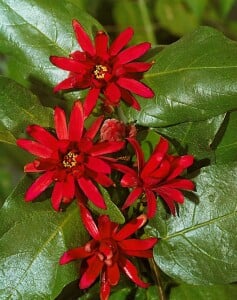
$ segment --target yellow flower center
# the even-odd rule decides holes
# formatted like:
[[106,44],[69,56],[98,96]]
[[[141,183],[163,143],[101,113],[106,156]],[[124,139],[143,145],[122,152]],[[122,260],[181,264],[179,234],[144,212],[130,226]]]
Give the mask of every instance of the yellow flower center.
[[77,159],[76,161],[78,154],[74,153],[70,151],[70,152],[65,155],[62,163],[65,168],[71,168],[76,166],[77,164]]
[[96,65],[94,70],[94,74],[97,80],[98,79],[104,79],[106,72],[108,72],[108,68],[106,66],[102,65]]

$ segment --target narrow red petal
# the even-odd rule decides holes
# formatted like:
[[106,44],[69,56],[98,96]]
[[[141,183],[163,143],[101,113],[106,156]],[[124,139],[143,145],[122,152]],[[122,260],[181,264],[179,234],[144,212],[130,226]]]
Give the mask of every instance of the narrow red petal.
[[113,82],[109,84],[108,84],[104,92],[104,94],[109,101],[113,103],[117,104],[121,97],[121,92],[119,87]]
[[145,214],[143,214],[132,220],[123,226],[118,232],[113,234],[114,239],[118,241],[121,241],[125,239],[131,235],[135,232],[145,224],[147,220],[147,218]]
[[97,156],[112,153],[122,150],[125,144],[122,140],[122,142],[112,142],[104,141],[106,142],[101,142],[94,145],[90,151],[90,154],[93,156]]
[[70,200],[74,198],[75,192],[75,183],[74,178],[72,174],[69,174],[63,184],[63,197],[67,198],[69,200],[70,198]]
[[105,271],[103,273],[102,271],[101,280],[100,295],[100,299],[103,300],[109,300],[110,292],[110,285],[106,274]]
[[165,183],[165,187],[173,188],[178,189],[189,190],[193,190],[195,188],[195,184],[190,180],[186,179],[175,179],[173,180],[172,180],[167,183]]
[[121,182],[120,181],[122,187],[128,187],[130,188],[137,187],[139,183],[139,179],[135,171],[134,172],[133,174],[129,173],[126,174],[122,177]]
[[145,162],[144,161],[144,155],[141,147],[137,140],[136,140],[132,138],[129,138],[127,139],[132,146],[135,152],[137,160],[138,171],[140,172],[144,166]]
[[117,84],[121,87],[129,91],[145,98],[150,98],[154,97],[155,94],[154,93],[148,86],[132,78],[128,78],[122,77],[117,80]]
[[100,159],[95,157],[89,156],[86,165],[88,168],[96,172],[101,173],[105,173],[110,174],[111,172],[111,168],[108,163],[107,163]]
[[129,63],[125,65],[124,64],[124,68],[126,71],[127,72],[135,73],[140,72],[145,72],[149,70],[153,64],[152,63],[142,62],[133,62]]
[[135,251],[137,250],[124,250],[124,254],[125,252],[126,256],[137,257],[148,258],[152,258],[153,256],[153,251],[151,250]]
[[111,238],[111,236],[113,228],[113,223],[112,223],[107,215],[100,215],[98,219],[98,227],[100,234],[101,240]]
[[121,87],[121,97],[128,105],[133,107],[135,109],[139,111],[141,108],[139,103],[136,99],[130,92],[125,89],[122,89]]
[[145,195],[146,195],[147,203],[148,207],[147,205],[147,217],[150,218],[154,217],[155,214],[157,209],[157,201],[156,197],[152,191],[148,190],[146,190]]
[[82,220],[83,223],[89,233],[93,238],[93,239],[98,240],[100,239],[100,234],[97,226],[94,221],[90,212],[89,211],[83,204],[79,203],[80,211],[81,216]]
[[84,247],[79,247],[77,248],[71,249],[65,252],[61,257],[59,262],[61,265],[66,264],[74,260],[85,258],[91,255],[91,253],[86,251]]
[[108,280],[110,284],[110,285],[114,286],[118,284],[120,277],[120,273],[119,268],[117,263],[115,263],[111,266],[107,267],[107,272]]
[[53,172],[47,172],[45,173],[36,179],[36,180],[30,187],[27,191],[25,195],[25,200],[27,201],[31,201],[41,194],[42,192],[46,190],[49,185],[53,182]]
[[96,55],[102,59],[105,60],[109,59],[108,58],[108,36],[105,32],[99,31],[96,35],[95,39],[95,43]]
[[76,101],[73,106],[70,117],[68,132],[69,130],[69,137],[70,141],[75,141],[79,142],[81,140],[82,134],[84,127],[84,116],[82,103],[80,101]]
[[51,63],[60,68],[64,70],[69,71],[76,73],[85,73],[86,69],[85,71],[86,67],[85,64],[79,62],[71,58],[63,57],[51,56],[50,59]]
[[193,164],[194,158],[192,155],[186,155],[179,157],[175,157],[175,158],[172,162],[172,166],[173,170],[167,178],[167,180],[173,179],[178,176],[187,168]]
[[25,139],[18,139],[17,141],[17,145],[27,151],[34,155],[35,155],[42,158],[47,158],[51,157],[52,153],[52,149],[49,148],[44,145],[41,144],[37,142]]
[[96,187],[92,182],[90,179],[81,177],[81,178],[78,179],[78,183],[80,187],[86,196],[98,207],[104,209],[106,209],[106,206],[104,200],[102,196]]
[[119,35],[113,42],[110,47],[109,51],[110,55],[114,56],[118,54],[127,44],[132,38],[134,33],[133,29],[130,27],[129,27],[122,32]]
[[35,162],[36,161],[29,163],[24,166],[24,172],[29,173],[40,172],[45,170],[41,170],[36,167]]
[[57,140],[55,137],[42,127],[37,125],[29,125],[26,130],[28,134],[32,137],[38,142],[42,144],[51,149],[53,148],[57,148]]
[[147,288],[149,285],[149,284],[144,282],[140,279],[138,275],[138,271],[137,269],[128,259],[124,258],[120,258],[119,263],[120,267],[122,268],[124,272],[134,283],[143,288]]
[[61,108],[57,107],[56,107],[54,111],[54,118],[55,128],[58,139],[62,140],[66,140],[70,137],[68,137],[68,132],[65,113]]
[[78,77],[76,76],[71,76],[67,78],[58,84],[54,87],[54,91],[55,93],[61,90],[65,90],[72,89],[78,87]]
[[98,132],[104,119],[104,116],[101,116],[97,118],[92,124],[89,129],[88,129],[84,135],[84,137],[89,139],[93,140]]
[[88,53],[92,56],[96,55],[95,54],[95,49],[90,38],[82,26],[78,21],[74,19],[72,22],[73,27],[75,34],[76,37],[78,42],[82,49],[83,50]]
[[56,182],[53,190],[51,198],[52,204],[53,209],[57,211],[59,211],[62,198],[63,190],[63,183],[61,182]]
[[169,208],[172,214],[175,215],[176,211],[176,209],[174,203],[175,202],[182,203],[184,202],[184,198],[183,194],[179,191],[174,189],[164,188],[158,188],[157,191],[158,195],[165,201]]
[[87,259],[87,268],[82,275],[80,281],[79,285],[80,289],[85,289],[91,286],[99,275],[102,269],[104,263],[103,262],[99,260],[97,256],[93,256]]
[[122,209],[125,209],[133,204],[140,196],[143,192],[143,189],[139,187],[138,187],[134,189],[128,196],[124,204],[123,205]]
[[84,109],[85,118],[86,117],[88,117],[96,105],[96,103],[98,99],[100,93],[100,89],[94,88],[92,88],[88,93],[83,105]]
[[137,239],[129,239],[123,240],[119,242],[119,246],[124,250],[135,250],[139,251],[151,249],[157,242],[159,240],[156,238],[149,238],[141,240]]
[[145,54],[150,48],[151,46],[151,44],[147,42],[145,42],[140,44],[132,46],[124,50],[118,54],[117,58],[116,58],[119,64],[125,64],[138,58]]

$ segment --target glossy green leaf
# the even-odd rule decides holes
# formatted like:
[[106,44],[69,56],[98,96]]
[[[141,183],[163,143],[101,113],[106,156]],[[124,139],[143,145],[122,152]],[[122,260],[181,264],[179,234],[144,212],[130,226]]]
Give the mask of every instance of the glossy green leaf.
[[219,143],[215,152],[216,154],[216,159],[218,163],[225,163],[231,161],[237,161],[237,111],[233,112],[232,112],[227,116],[226,121],[223,125],[223,131],[225,132],[220,132],[222,135],[220,143]]
[[90,208],[91,209],[98,214],[104,214],[109,216],[112,221],[117,223],[122,224],[125,222],[125,219],[120,209],[115,205],[110,196],[108,191],[104,188],[101,186],[99,186],[101,193],[102,194],[105,201],[105,203],[107,207],[108,208],[104,210],[104,209],[99,208],[96,206],[90,201],[88,204]]
[[39,124],[44,127],[51,127],[53,118],[51,109],[46,107],[42,106],[36,96],[31,93],[31,92],[14,81],[8,78],[0,77],[0,140],[5,143],[15,144],[15,140],[14,137],[19,137],[19,134],[25,131],[26,126],[30,124]]
[[161,127],[191,121],[198,121],[208,119],[226,112],[237,108],[237,43],[230,40],[221,33],[213,29],[206,27],[202,27],[162,50],[155,58],[156,62],[152,68],[145,76],[145,81],[154,91],[156,95],[154,99],[141,99],[142,110],[138,112],[129,108],[129,113],[130,120],[137,120],[138,124],[155,127]]
[[87,240],[87,235],[79,217],[78,209],[76,205],[72,205],[63,213],[54,212],[48,199],[41,202],[27,203],[23,200],[23,196],[30,183],[29,178],[24,178],[5,202],[0,211],[1,224],[0,229],[0,299],[22,299],[26,300],[39,299],[50,299],[54,300],[64,286],[69,282],[77,278],[77,271],[74,264],[60,266],[58,262],[61,255],[70,248],[76,247]]
[[191,300],[189,299],[196,300],[229,300],[236,299],[237,297],[237,285],[226,285],[196,286],[183,284],[179,286],[171,289],[170,300]]
[[194,155],[196,160],[207,159],[215,161],[215,152],[212,146],[217,133],[219,130],[224,120],[225,115],[221,115],[204,121],[196,122],[188,122],[179,124],[174,126],[170,126],[165,128],[157,128],[158,132],[168,138],[176,147],[178,153],[181,154],[188,153]]
[[202,169],[196,179],[197,199],[187,200],[180,207],[178,216],[172,217],[160,214],[150,221],[151,230],[151,234],[162,238],[155,247],[154,254],[155,261],[162,270],[173,279],[191,284],[222,284],[235,282],[237,279],[237,245],[235,229],[237,225],[237,187],[236,183],[237,163],[221,165],[207,167]]
[[95,20],[70,1],[64,0],[60,1],[34,0],[24,0],[20,1],[8,0],[0,0],[0,13],[1,17],[0,36],[0,52],[8,55],[9,76],[21,83],[29,87],[36,86],[36,89],[51,90],[54,85],[67,77],[67,72],[61,70],[53,66],[49,60],[50,55],[68,56],[73,51],[79,48],[71,25],[72,19],[77,18],[91,37],[92,33],[101,27]]

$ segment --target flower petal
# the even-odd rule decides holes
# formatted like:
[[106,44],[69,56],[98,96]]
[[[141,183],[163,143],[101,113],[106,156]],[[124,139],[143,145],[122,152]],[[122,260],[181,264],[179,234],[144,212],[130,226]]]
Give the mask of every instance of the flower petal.
[[68,125],[69,137],[70,141],[75,141],[79,142],[81,140],[82,134],[84,127],[84,116],[82,103],[80,101],[76,101],[73,106],[70,117],[69,126]]
[[194,158],[192,155],[183,155],[185,156],[175,157],[175,158],[172,162],[172,166],[173,170],[167,178],[167,180],[173,179],[174,178],[178,176],[187,168],[193,164]]
[[152,191],[148,190],[146,190],[145,193],[147,201],[147,217],[150,218],[154,217],[155,214],[157,209],[157,201],[156,197]]
[[36,163],[34,160],[33,162],[29,163],[24,166],[24,172],[28,173],[39,172],[45,171],[46,170],[41,170],[37,168]]
[[115,104],[117,104],[119,101],[121,97],[121,92],[119,87],[113,82],[111,83],[109,83],[106,88],[104,92],[104,94],[109,101]]
[[80,212],[82,220],[83,223],[89,233],[93,238],[93,239],[98,240],[101,238],[100,235],[98,228],[94,221],[90,212],[84,205],[79,202]]
[[96,55],[102,59],[105,60],[109,59],[108,58],[108,40],[109,40],[108,36],[105,32],[101,31],[99,31],[96,35],[95,39],[95,43]]
[[148,258],[152,258],[153,256],[153,251],[151,250],[135,251],[137,250],[124,250],[124,252],[127,256],[136,257]]
[[132,46],[124,50],[117,55],[116,60],[119,64],[125,64],[138,58],[145,54],[150,48],[151,46],[151,44],[147,42],[146,42],[136,45]]
[[129,27],[122,32],[119,35],[113,42],[110,47],[109,52],[111,56],[114,56],[118,54],[127,44],[132,38],[134,33],[133,29],[130,27]]
[[120,257],[119,261],[118,261],[120,266],[123,270],[124,272],[134,283],[143,288],[147,288],[149,285],[149,284],[144,282],[140,279],[138,275],[138,271],[136,267],[127,259],[123,257]]
[[129,91],[138,95],[146,98],[150,98],[154,97],[155,94],[154,93],[148,86],[132,78],[128,78],[122,77],[117,80],[117,84],[121,87]]
[[80,187],[86,196],[98,207],[104,209],[106,209],[106,206],[104,200],[102,196],[96,187],[92,182],[91,180],[87,178],[82,177],[78,179],[78,183]]
[[105,271],[102,271],[101,278],[100,296],[100,299],[103,300],[109,300],[110,292],[110,285]]
[[120,89],[121,93],[121,97],[128,105],[133,107],[135,109],[139,111],[141,108],[139,103],[136,99],[130,92],[125,89],[122,88]]
[[28,134],[32,137],[38,142],[42,144],[51,149],[57,148],[57,140],[55,137],[42,127],[37,125],[29,125],[26,130]]
[[96,88],[91,88],[93,89],[90,89],[87,95],[83,105],[84,109],[84,113],[85,117],[88,117],[96,105],[96,103],[98,99],[100,93],[100,89]]
[[110,174],[111,172],[111,168],[108,163],[104,162],[103,160],[96,157],[88,156],[88,160],[86,164],[87,167],[92,170],[99,173],[105,173]]
[[121,182],[120,182],[122,187],[126,187],[133,188],[138,186],[139,184],[139,179],[135,171],[133,172],[135,173],[130,174],[128,173],[123,176],[121,180]]
[[59,140],[66,140],[69,138],[68,135],[68,131],[67,127],[66,118],[64,110],[58,107],[56,107],[54,111],[54,120],[56,133]]
[[53,190],[51,198],[52,204],[53,209],[57,211],[59,211],[62,198],[63,192],[63,182],[56,182]]
[[42,158],[47,158],[51,157],[52,153],[52,149],[51,149],[47,147],[46,146],[34,141],[25,139],[18,139],[17,141],[17,145],[27,151],[34,155],[35,155]]
[[51,63],[60,68],[64,70],[69,71],[76,73],[83,73],[83,75],[86,71],[86,65],[75,60],[71,58],[63,57],[51,56],[50,59]]
[[132,138],[129,138],[127,139],[132,146],[135,152],[137,160],[138,172],[143,169],[145,163],[144,160],[144,155],[141,147],[136,139]]
[[128,196],[124,204],[123,205],[122,210],[123,210],[132,205],[140,196],[143,192],[143,189],[139,187],[138,187],[134,189]]
[[193,190],[195,187],[194,183],[191,180],[187,179],[182,179],[176,178],[178,179],[174,179],[170,181],[169,180],[167,184],[166,182],[164,186],[167,187],[178,189],[189,190]]
[[25,199],[28,203],[28,201],[32,201],[34,199],[44,191],[46,190],[49,185],[53,182],[53,178],[54,172],[47,172],[45,173],[36,179],[36,180],[30,187],[27,191],[25,195]]
[[86,251],[85,252],[85,247],[77,247],[79,248],[74,248],[67,251],[62,255],[59,262],[61,265],[66,264],[74,260],[85,258],[91,255],[91,253]]
[[76,37],[78,42],[82,49],[83,50],[88,53],[92,56],[96,55],[95,54],[95,49],[90,38],[82,26],[78,21],[74,19],[72,22],[73,27],[75,34]]
[[140,72],[145,72],[149,70],[153,64],[152,63],[144,62],[133,62],[129,63],[125,65],[124,64],[124,68],[126,71],[127,72],[135,73]]
[[102,269],[104,263],[100,260],[99,260],[97,256],[93,256],[87,259],[87,268],[82,275],[80,280],[79,285],[80,289],[85,289],[92,285],[96,279],[99,275]]
[[120,277],[120,273],[119,268],[117,263],[115,263],[111,266],[108,266],[106,270],[107,272],[108,282],[109,280],[110,285],[114,286],[118,284]]
[[125,239],[131,235],[135,232],[145,224],[147,220],[147,218],[145,214],[143,214],[141,215],[127,223],[116,233],[113,234],[113,238],[118,241],[121,241]]
[[93,146],[90,151],[90,154],[93,156],[97,156],[112,153],[122,150],[125,144],[123,141],[119,142],[112,142],[104,141],[106,142],[101,142],[94,145]]
[[[63,184],[64,184],[63,191],[63,197],[67,198],[69,200],[73,199],[75,194],[75,183],[74,178],[72,174],[68,174],[67,178],[66,179]],[[63,201],[66,202],[68,201]]]
[[82,76],[71,76],[67,78],[58,84],[54,87],[54,91],[55,93],[61,90],[66,90],[76,88],[78,86],[78,82],[80,82],[82,78],[80,77]]
[[119,242],[119,246],[124,250],[135,250],[139,251],[151,249],[157,242],[159,240],[156,238],[149,238],[145,239],[129,239],[123,240]]
[[106,215],[100,215],[98,219],[98,229],[100,233],[100,236],[101,240],[110,238],[112,233],[112,231],[114,227],[113,225],[114,223],[110,221],[109,217]]
[[101,116],[97,118],[92,124],[89,129],[88,129],[84,135],[84,139],[85,138],[92,140],[94,139],[99,130],[102,123],[104,119],[104,116]]

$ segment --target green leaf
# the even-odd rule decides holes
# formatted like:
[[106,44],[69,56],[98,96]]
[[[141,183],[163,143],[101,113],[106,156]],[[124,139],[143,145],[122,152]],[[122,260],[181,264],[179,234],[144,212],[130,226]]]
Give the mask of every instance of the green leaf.
[[199,199],[198,204],[187,200],[180,208],[179,215],[175,217],[172,216],[167,219],[166,215],[160,213],[155,218],[150,221],[151,230],[150,234],[161,238],[154,250],[154,258],[158,266],[168,275],[176,280],[191,284],[223,284],[237,281],[237,247],[236,234],[234,229],[237,225],[237,187],[236,183],[237,163],[212,166],[201,169],[199,176],[196,179],[197,196]]
[[107,215],[110,217],[111,221],[121,224],[125,223],[125,219],[121,211],[114,203],[111,199],[109,192],[104,188],[100,185],[99,188],[104,199],[107,207],[105,210],[97,207],[90,201],[88,203],[89,208],[93,211],[101,215]]
[[125,0],[121,0],[119,1],[115,1],[113,7],[113,12],[114,18],[119,26],[121,30],[122,30],[129,26],[133,27],[135,34],[133,40],[132,39],[133,44],[140,43],[146,41],[150,42],[155,45],[156,43],[156,38],[154,33],[154,29],[151,20],[150,15],[150,11],[147,6],[147,2],[144,0],[138,0],[137,2]]
[[236,2],[235,0],[219,0],[219,4],[221,12],[222,17],[226,17]]
[[158,20],[163,28],[167,30],[176,35],[181,36],[193,30],[197,27],[199,22],[197,17],[182,0],[176,0],[170,1],[164,0],[160,0],[156,2],[155,12]]
[[49,60],[50,55],[67,56],[73,51],[80,48],[79,47],[75,37],[71,23],[74,18],[78,19],[90,36],[101,27],[95,20],[83,11],[76,5],[69,1],[64,0],[60,1],[36,0],[23,0],[19,2],[8,0],[0,0],[0,13],[1,17],[0,38],[0,52],[8,55],[9,74],[8,75],[20,83],[33,89],[51,92],[52,87],[67,77],[68,73],[52,65]]
[[226,121],[223,127],[225,127],[223,136],[222,137],[221,141],[217,147],[216,152],[215,150],[217,163],[225,163],[231,161],[237,161],[237,111],[233,112],[232,112],[227,116]]
[[52,109],[42,106],[36,96],[31,93],[31,92],[14,81],[8,78],[0,76],[0,141],[11,144],[15,144],[15,138],[19,137],[19,134],[25,131],[26,126],[30,124],[39,124],[44,127],[48,127],[52,126],[52,122],[53,118],[52,113]]
[[236,299],[237,295],[237,285],[225,285],[199,286],[195,286],[183,284],[179,286],[171,289],[170,300],[191,300],[189,299],[196,300],[227,300]]
[[27,203],[23,200],[23,195],[31,182],[28,178],[24,178],[5,202],[0,212],[1,225],[0,230],[0,299],[22,299],[26,300],[39,299],[54,299],[65,285],[69,282],[77,278],[77,271],[74,264],[70,264],[63,266],[59,266],[59,258],[64,252],[70,248],[76,247],[87,240],[87,235],[79,217],[78,207],[71,205],[65,213],[59,213],[54,211],[49,200],[41,202]]
[[202,27],[162,50],[155,58],[156,62],[152,68],[145,76],[145,81],[154,91],[156,95],[154,99],[142,99],[140,102],[142,108],[140,112],[129,109],[129,117],[130,121],[137,120],[137,123],[145,126],[162,127],[185,122],[205,120],[237,108],[237,43],[230,40],[221,33],[211,28],[206,27]]
[[157,128],[157,131],[161,134],[170,139],[172,143],[176,146],[177,152],[180,154],[188,153],[194,155],[196,160],[205,159],[209,159],[215,161],[215,150],[211,147],[216,135],[220,128],[224,120],[225,115],[221,115],[204,121],[196,122],[188,122],[179,124],[174,126],[170,126],[165,128]]

